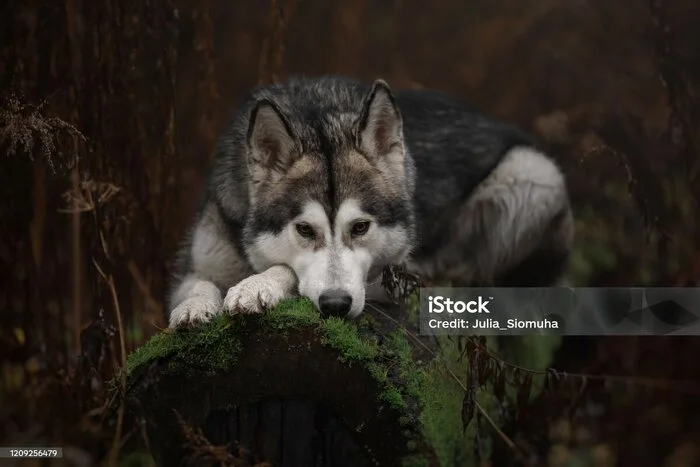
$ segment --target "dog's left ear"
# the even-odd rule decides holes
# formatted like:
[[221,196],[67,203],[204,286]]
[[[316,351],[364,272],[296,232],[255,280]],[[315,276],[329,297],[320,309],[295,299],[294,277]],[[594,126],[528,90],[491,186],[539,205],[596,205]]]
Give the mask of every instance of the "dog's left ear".
[[247,135],[247,142],[249,150],[248,165],[252,173],[254,182],[266,179],[276,180],[283,176],[299,155],[297,140],[288,121],[275,103],[266,99],[257,102],[251,111]]
[[368,157],[384,157],[394,153],[403,153],[403,141],[402,118],[392,93],[387,83],[381,79],[375,81],[365,101],[357,126],[357,145]]

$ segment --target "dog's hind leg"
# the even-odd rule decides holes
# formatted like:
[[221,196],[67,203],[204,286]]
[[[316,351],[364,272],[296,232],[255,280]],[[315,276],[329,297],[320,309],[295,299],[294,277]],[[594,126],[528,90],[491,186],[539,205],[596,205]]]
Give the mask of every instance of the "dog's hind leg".
[[532,147],[516,147],[509,151],[499,165],[477,188],[469,199],[448,222],[450,231],[449,240],[438,252],[428,266],[436,275],[448,280],[455,286],[493,285],[498,286],[552,286],[563,274],[573,239],[573,221],[564,176],[554,162]]

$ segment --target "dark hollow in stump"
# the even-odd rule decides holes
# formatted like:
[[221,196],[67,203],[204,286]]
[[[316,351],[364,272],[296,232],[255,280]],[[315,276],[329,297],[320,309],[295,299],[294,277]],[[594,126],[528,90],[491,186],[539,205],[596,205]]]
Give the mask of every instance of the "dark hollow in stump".
[[266,400],[244,406],[214,411],[207,418],[203,427],[203,434],[213,445],[226,445],[232,440],[236,440],[243,446],[247,446],[257,458],[263,459],[273,465],[321,467],[329,466],[346,467],[363,467],[373,465],[355,440],[349,428],[345,426],[338,415],[326,407],[310,399],[283,398]]
[[[335,319],[321,319],[307,300],[284,302],[274,310],[259,316],[223,316],[202,327],[157,335],[130,357],[127,366],[126,429],[142,423],[149,448],[161,465],[215,465],[222,452],[231,459],[231,465],[255,465],[233,463],[234,456],[241,456],[241,448],[250,452],[256,460],[287,467],[439,465],[435,451],[423,433],[418,372],[411,357],[411,347],[398,331],[390,335],[382,335],[362,324]],[[211,447],[227,446],[214,456]]]

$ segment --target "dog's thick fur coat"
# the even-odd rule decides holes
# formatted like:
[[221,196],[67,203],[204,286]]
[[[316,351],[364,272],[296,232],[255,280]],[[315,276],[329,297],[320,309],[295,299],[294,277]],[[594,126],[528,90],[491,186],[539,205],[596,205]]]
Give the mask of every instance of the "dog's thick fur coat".
[[544,286],[553,284],[563,272],[573,238],[573,224],[565,180],[557,165],[535,147],[529,137],[509,125],[487,118],[465,104],[440,93],[428,91],[392,91],[381,79],[370,86],[336,76],[313,79],[300,78],[255,90],[240,107],[220,141],[202,208],[181,249],[169,304],[171,326],[202,322],[221,312],[257,313],[296,293],[309,297],[324,314],[355,316],[361,313],[368,298],[384,299],[377,285],[381,269],[388,264],[405,264],[425,281],[448,282],[454,285]]

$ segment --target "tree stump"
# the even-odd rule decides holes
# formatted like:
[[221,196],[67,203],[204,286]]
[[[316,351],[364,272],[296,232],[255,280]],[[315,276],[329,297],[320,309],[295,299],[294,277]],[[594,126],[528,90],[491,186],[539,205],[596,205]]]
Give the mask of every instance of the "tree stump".
[[[140,426],[149,451],[161,465],[226,465],[252,465],[264,461],[266,465],[290,467],[367,466],[429,466],[466,465],[472,451],[461,424],[460,410],[463,392],[433,361],[416,359],[417,348],[400,329],[383,330],[372,317],[364,315],[355,321],[321,317],[309,300],[297,299],[284,302],[262,315],[221,316],[204,326],[158,334],[130,356],[126,368],[127,382],[125,396],[126,419],[125,432]],[[234,462],[247,452],[252,459],[248,464]]]

